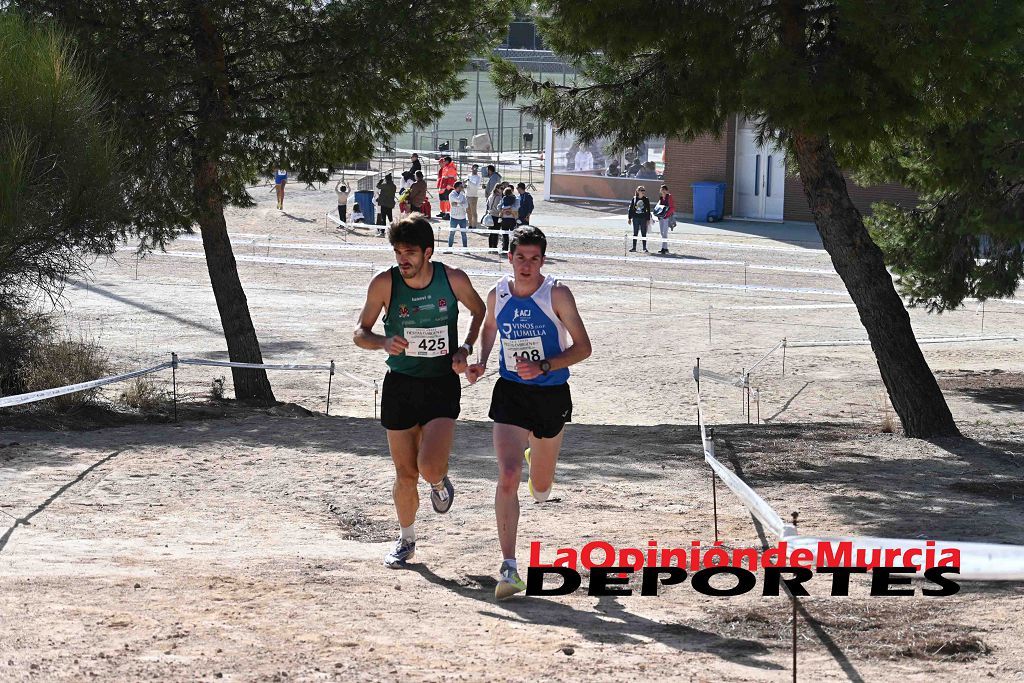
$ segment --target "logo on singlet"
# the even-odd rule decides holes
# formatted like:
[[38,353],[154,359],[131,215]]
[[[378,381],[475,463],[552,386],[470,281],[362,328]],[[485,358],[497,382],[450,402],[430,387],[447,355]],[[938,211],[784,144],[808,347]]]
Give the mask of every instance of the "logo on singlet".
[[529,309],[514,309],[513,323],[521,318],[527,318],[531,317],[532,311]]
[[447,312],[448,308],[447,302],[445,298],[438,298],[438,308],[440,312]]

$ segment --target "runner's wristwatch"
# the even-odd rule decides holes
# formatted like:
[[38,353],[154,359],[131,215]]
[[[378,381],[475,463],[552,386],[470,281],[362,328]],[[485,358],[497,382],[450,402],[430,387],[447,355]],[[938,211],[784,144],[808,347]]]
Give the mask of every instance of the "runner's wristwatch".
[[467,357],[472,355],[473,351],[473,344],[465,343],[460,346],[460,349],[466,350]]
[[545,359],[541,361],[539,367],[543,375],[547,375],[551,369],[551,365],[550,361]]

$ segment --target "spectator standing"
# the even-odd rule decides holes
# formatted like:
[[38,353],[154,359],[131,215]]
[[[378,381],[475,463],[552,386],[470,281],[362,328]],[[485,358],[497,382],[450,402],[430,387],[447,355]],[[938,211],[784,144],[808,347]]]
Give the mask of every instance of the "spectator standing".
[[575,172],[588,172],[593,171],[594,165],[594,160],[593,155],[588,146],[581,146],[575,156]]
[[518,220],[519,224],[525,225],[529,225],[532,213],[534,209],[534,201],[532,195],[527,191],[525,183],[520,182],[517,186],[517,191],[519,195]]
[[450,156],[444,156],[441,161],[437,187],[439,191],[439,218],[450,218],[450,204],[448,198],[458,178],[458,172],[457,167]]
[[497,185],[502,182],[502,177],[496,170],[495,165],[487,165],[487,195],[490,196]]
[[340,222],[344,225],[347,221],[347,207],[349,195],[349,191],[347,187],[343,182],[339,182],[335,189],[337,197],[338,211]]
[[423,203],[426,201],[427,193],[427,184],[424,178],[422,171],[415,171],[415,181],[409,189],[407,203],[408,201],[410,213],[417,212],[421,212]]
[[629,207],[627,222],[633,226],[633,243],[630,252],[636,252],[636,246],[637,242],[636,237],[638,233],[642,235],[643,239],[643,252],[648,253],[646,237],[649,223],[652,215],[650,201],[643,186],[638,186]]
[[500,213],[499,212],[502,243],[501,253],[507,252],[509,244],[509,235],[517,226],[519,202],[511,186],[506,185],[502,194]]
[[410,168],[408,172],[412,177],[415,177],[415,173],[422,170],[420,160],[419,162],[418,154],[414,153],[411,156],[411,164]]
[[392,174],[388,173],[376,185],[379,191],[377,201],[380,211],[380,220],[376,222],[381,225],[388,225],[394,220],[393,215],[393,211],[396,201],[397,188],[394,182]]
[[464,184],[460,181],[456,181],[448,199],[450,206],[450,232],[448,242],[449,247],[453,246],[456,228],[460,229],[463,247],[468,247],[468,235],[467,231],[468,227],[468,198],[464,190]]
[[500,222],[500,214],[502,206],[502,192],[503,186],[500,184],[495,184],[493,191],[489,194],[486,209],[485,225],[491,232],[488,233],[488,246],[493,249],[498,246],[498,233],[493,231],[499,230]]
[[654,210],[654,215],[658,217],[660,231],[662,239],[662,247],[658,254],[666,255],[669,254],[668,244],[667,240],[669,231],[674,225],[675,203],[667,185],[661,185],[658,203]]
[[468,200],[467,214],[469,226],[476,229],[479,226],[478,213],[478,200],[480,196],[482,188],[482,178],[479,173],[479,165],[473,164],[471,170],[471,174],[465,184],[465,190]]

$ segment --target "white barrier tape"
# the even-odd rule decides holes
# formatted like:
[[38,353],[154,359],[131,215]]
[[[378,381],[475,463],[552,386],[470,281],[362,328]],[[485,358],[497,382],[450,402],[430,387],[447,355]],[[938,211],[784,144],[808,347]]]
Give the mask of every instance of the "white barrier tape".
[[[301,265],[361,269],[370,269],[375,268],[375,264],[371,262],[357,262],[315,259],[305,259],[281,257],[270,257],[247,255],[234,255],[236,261],[290,265]],[[199,259],[206,259],[205,253],[200,252],[191,252],[176,251],[172,252],[161,252],[157,255]]]
[[[652,280],[648,278],[634,277],[556,275],[556,279],[566,281],[624,283],[676,286],[686,288],[809,294],[820,294],[836,296],[848,296],[847,291],[748,285],[666,280]],[[335,267],[359,269],[372,269],[377,267],[373,262],[355,262],[324,259],[307,259],[245,255],[236,255],[235,260],[244,262],[269,263],[287,265],[305,265],[323,267]],[[205,254],[200,252],[160,252],[159,255],[166,256],[205,259]],[[464,270],[469,275],[501,277],[507,273],[495,271],[478,271]]]
[[[934,552],[937,561],[944,549],[957,549],[960,555],[959,575],[948,575],[951,580],[1024,580],[1024,546],[973,542],[931,541],[935,545],[928,547],[926,540],[872,537],[820,537],[797,535],[791,535],[784,538],[791,551],[798,548],[812,551],[818,564],[818,544],[849,542],[852,546],[852,557],[856,557],[857,548],[867,551],[866,556],[870,557],[870,550],[883,550],[883,556],[879,566],[885,566],[884,553],[885,549],[899,549],[905,552],[912,549],[920,551],[919,561],[913,563],[919,565],[924,563],[925,552]],[[833,553],[837,547],[833,545]]]
[[287,370],[318,371],[324,370],[329,371],[332,367],[328,364],[324,365],[314,364],[275,364],[220,361],[201,359],[179,359],[179,365],[190,365],[203,366],[226,367],[248,369]]
[[366,386],[370,388],[376,388],[375,382],[359,377],[349,372],[340,370],[336,370],[336,373],[344,376],[362,385]]
[[[780,515],[765,501],[734,473],[714,457],[714,445],[708,437],[705,422],[702,398],[698,382],[697,395],[698,421],[700,429],[705,460],[712,468],[715,473],[730,489],[762,524],[767,530],[780,539],[792,533],[792,526],[784,523]],[[703,378],[710,379],[709,372],[698,367],[693,367],[693,379]]]
[[701,369],[699,374],[701,379],[706,379],[715,382],[745,389],[748,385],[744,376],[736,376],[723,374]]
[[170,368],[172,363],[167,362],[152,367],[130,372],[66,386],[42,390],[34,392],[4,397],[0,397],[0,408],[25,404],[68,394],[94,389],[106,385],[149,374]]
[[779,287],[763,285],[750,285],[694,282],[688,281],[675,281],[653,280],[653,285],[665,285],[695,288],[766,292],[812,294],[849,297],[848,291],[843,290],[829,290],[809,288],[801,288]]
[[734,473],[726,467],[705,449],[705,459],[719,477],[762,524],[769,531],[778,538],[783,538],[792,526],[784,523],[780,515],[765,501]]
[[[949,343],[991,341],[1019,341],[1021,337],[1013,336],[968,336],[964,337],[924,337],[916,339],[919,344],[936,343]],[[787,347],[820,347],[843,346],[871,345],[869,339],[857,339],[855,340],[834,340],[812,341],[787,341]]]
[[[937,560],[946,548],[959,551],[959,574],[950,576],[954,580],[975,580],[980,581],[1003,580],[1024,581],[1024,546],[986,543],[932,540],[930,547],[927,540],[874,537],[822,537],[799,535],[793,526],[785,523],[775,510],[734,473],[714,457],[714,444],[707,438],[701,394],[698,383],[697,396],[698,419],[705,460],[719,477],[762,524],[778,538],[786,541],[790,551],[797,549],[806,549],[812,552],[816,565],[823,559],[818,557],[819,543],[833,543],[832,553],[839,551],[835,544],[846,542],[851,546],[851,561],[855,560],[859,548],[870,559],[872,550],[882,551],[878,566],[887,566],[884,554],[887,549],[900,549],[904,554],[909,550],[917,550],[920,554],[914,564],[920,566],[925,564],[926,553],[932,552]],[[708,371],[693,367],[694,380],[703,377],[710,379]]]
[[774,352],[787,343],[786,339],[782,339],[766,353],[765,353],[763,357],[755,363],[749,368],[747,370],[748,376],[755,369],[767,360]]

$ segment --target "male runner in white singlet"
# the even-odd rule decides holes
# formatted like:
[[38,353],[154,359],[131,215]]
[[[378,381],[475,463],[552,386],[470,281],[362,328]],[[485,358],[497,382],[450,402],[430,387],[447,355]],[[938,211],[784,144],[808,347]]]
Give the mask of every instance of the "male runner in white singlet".
[[513,232],[509,255],[514,275],[503,277],[488,294],[486,315],[481,338],[481,361],[468,367],[466,375],[471,384],[483,375],[496,338],[500,335],[499,378],[495,384],[489,416],[494,420],[493,438],[499,469],[495,501],[498,535],[503,558],[495,594],[497,599],[505,599],[527,588],[518,573],[516,558],[516,538],[520,510],[518,492],[524,455],[529,469],[528,489],[537,502],[546,502],[550,493],[564,432],[564,423],[571,421],[572,404],[568,382],[568,367],[591,356],[591,344],[570,289],[540,272],[545,259],[546,237],[536,227],[522,226]]

